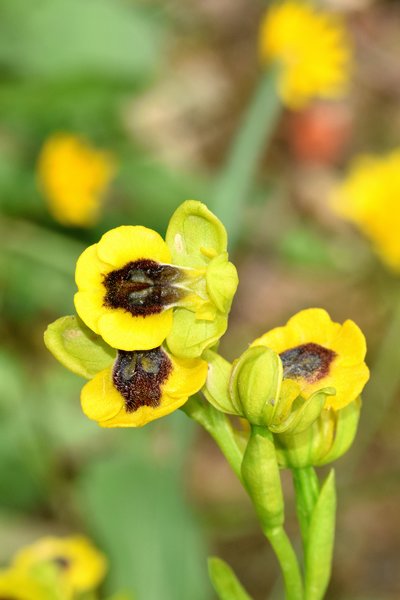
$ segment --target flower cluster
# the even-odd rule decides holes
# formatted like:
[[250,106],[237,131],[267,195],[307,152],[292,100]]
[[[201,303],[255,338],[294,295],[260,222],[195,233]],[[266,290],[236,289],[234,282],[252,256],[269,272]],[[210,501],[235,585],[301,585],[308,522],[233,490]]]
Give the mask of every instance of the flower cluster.
[[107,562],[104,556],[83,536],[72,536],[63,538],[49,537],[43,538],[19,551],[13,559],[9,568],[0,571],[0,597],[9,598],[15,600],[74,600],[84,594],[92,592],[98,587],[105,577],[107,566]]
[[394,272],[400,272],[400,239],[398,233],[400,226],[400,213],[398,199],[400,192],[400,150],[396,149],[387,155],[381,156],[366,155],[355,158],[350,168],[348,175],[333,193],[332,203],[335,210],[338,214],[356,225],[373,243],[377,252],[381,258]]
[[102,197],[114,174],[115,168],[114,160],[109,153],[92,148],[86,141],[75,135],[64,133],[59,133],[52,136],[45,142],[40,155],[38,165],[38,178],[50,211],[54,218],[62,225],[80,227],[89,227],[96,223],[99,216]]
[[347,86],[350,72],[351,56],[350,43],[343,24],[338,17],[315,8],[311,3],[288,0],[274,3],[267,12],[262,22],[260,30],[260,55],[263,63],[276,63],[279,70],[278,85],[280,95],[284,104],[293,109],[299,109],[308,104],[314,97],[325,98],[335,98],[343,94]]
[[86,249],[77,261],[75,306],[80,319],[64,318],[49,326],[45,336],[46,345],[62,363],[72,370],[90,379],[82,391],[81,400],[84,413],[104,427],[141,426],[178,408],[204,385],[207,373],[207,364],[202,358],[203,352],[216,343],[226,330],[228,314],[238,281],[235,267],[228,260],[226,231],[217,218],[199,201],[185,201],[170,219],[165,242],[157,232],[141,226],[122,226],[105,233],[99,242]]

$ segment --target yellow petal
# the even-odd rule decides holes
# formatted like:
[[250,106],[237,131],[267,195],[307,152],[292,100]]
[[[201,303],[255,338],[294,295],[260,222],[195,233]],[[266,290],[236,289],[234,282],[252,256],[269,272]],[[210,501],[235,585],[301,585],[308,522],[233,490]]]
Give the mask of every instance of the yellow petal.
[[75,279],[78,289],[82,291],[91,290],[94,288],[102,287],[103,275],[110,271],[111,267],[100,260],[97,253],[98,244],[95,244],[88,247],[79,257],[76,266]]
[[145,316],[134,316],[122,309],[110,309],[102,314],[98,322],[99,333],[108,344],[115,348],[123,350],[147,350],[160,346],[172,328],[172,319],[173,321],[172,308],[157,314]]
[[131,413],[127,413],[124,408],[115,416],[111,419],[99,422],[99,425],[106,428],[111,427],[141,427],[154,420],[160,418],[169,414],[181,407],[186,402],[188,398],[187,396],[180,396],[176,398],[172,398],[165,394],[163,394],[160,406],[155,408],[147,406],[143,406]]
[[343,366],[348,365],[356,364],[364,360],[367,351],[365,337],[357,325],[352,320],[347,320],[340,329],[338,333],[332,342],[331,349],[337,353]]
[[121,226],[105,233],[99,241],[97,251],[99,258],[103,261],[112,265],[116,268],[121,268],[128,263],[141,259],[149,259],[163,263],[171,263],[171,255],[167,245],[159,234],[152,230],[142,226]]
[[91,419],[97,421],[102,421],[114,417],[121,409],[124,405],[124,399],[114,387],[112,381],[112,368],[107,368],[100,372],[82,388],[81,395],[81,403],[83,412]]
[[102,291],[94,289],[95,291],[91,292],[87,291],[77,292],[74,297],[74,302],[76,310],[79,316],[89,328],[93,330],[95,333],[99,334],[98,322],[104,311],[103,301],[104,297]]
[[324,309],[316,308],[309,308],[301,311],[288,320],[287,326],[298,339],[298,344],[311,343],[315,343],[330,349],[330,342],[332,338],[340,329],[341,325],[332,322],[328,313]]

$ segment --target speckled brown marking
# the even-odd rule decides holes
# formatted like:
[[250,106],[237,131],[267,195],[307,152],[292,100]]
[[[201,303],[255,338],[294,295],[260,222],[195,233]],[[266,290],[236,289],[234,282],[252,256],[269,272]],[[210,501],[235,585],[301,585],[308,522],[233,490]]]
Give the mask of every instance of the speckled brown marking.
[[333,351],[315,343],[308,343],[286,350],[280,354],[283,366],[283,373],[285,378],[296,379],[303,378],[309,383],[314,383],[328,375],[331,364],[337,354]]
[[126,412],[130,413],[135,411],[142,406],[149,406],[155,408],[160,405],[161,393],[161,385],[167,380],[172,368],[172,364],[166,353],[160,347],[155,349],[147,351],[118,351],[118,356],[114,366],[113,375],[113,382],[115,387],[123,397],[125,401]]
[[166,307],[179,301],[185,296],[185,291],[175,285],[182,279],[182,273],[178,268],[168,265],[160,264],[152,260],[142,259],[127,264],[122,268],[111,272],[104,276],[103,283],[106,289],[106,294],[104,298],[104,305],[111,308],[122,308],[135,316],[144,316],[159,313]]

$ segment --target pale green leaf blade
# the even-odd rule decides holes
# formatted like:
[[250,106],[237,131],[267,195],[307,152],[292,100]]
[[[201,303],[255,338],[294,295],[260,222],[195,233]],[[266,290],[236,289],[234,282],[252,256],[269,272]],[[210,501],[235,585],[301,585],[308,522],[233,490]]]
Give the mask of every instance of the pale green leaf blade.
[[251,600],[251,598],[244,589],[231,568],[226,562],[219,558],[215,557],[210,557],[208,560],[209,575],[214,588],[218,596],[219,600]]
[[332,470],[323,485],[313,511],[310,523],[307,543],[305,560],[306,564],[306,575],[305,579],[306,593],[307,600],[322,600],[328,585],[330,577],[334,542],[335,526],[336,500],[335,480],[334,471]]
[[91,379],[100,371],[110,366],[115,359],[116,351],[105,343],[103,339],[84,325],[82,321],[75,316],[66,316],[58,319],[49,325],[44,335],[44,341],[47,348],[61,364],[74,373],[87,379]]

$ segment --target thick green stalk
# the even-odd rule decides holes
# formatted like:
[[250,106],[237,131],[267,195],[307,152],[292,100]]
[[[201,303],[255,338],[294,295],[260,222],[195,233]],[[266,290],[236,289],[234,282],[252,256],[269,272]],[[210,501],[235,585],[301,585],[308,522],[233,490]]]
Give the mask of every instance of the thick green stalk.
[[304,548],[308,537],[308,530],[311,516],[318,498],[319,492],[319,481],[317,476],[313,467],[306,467],[302,468],[292,469],[292,473],[295,491],[296,505],[296,510],[299,522]]
[[271,545],[279,562],[283,576],[286,594],[286,600],[303,600],[304,596],[302,578],[297,558],[290,541],[283,527],[278,527],[271,529],[265,529],[264,533]]
[[233,245],[238,237],[241,224],[242,212],[252,185],[255,174],[263,152],[273,133],[281,112],[281,103],[277,93],[277,87],[278,67],[274,67],[263,75],[244,116],[241,125],[232,145],[225,164],[218,181],[212,198],[211,207],[224,223],[227,229],[230,241]]

